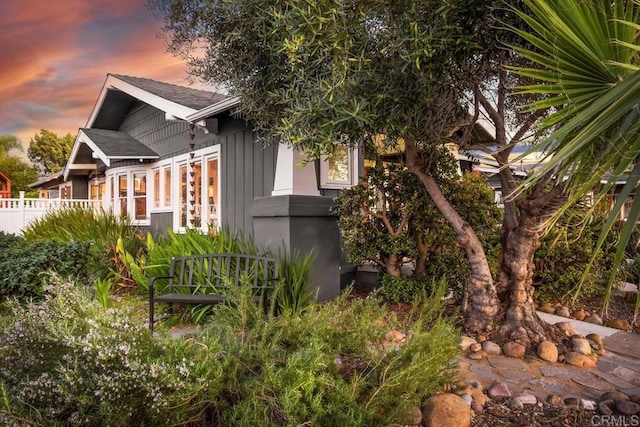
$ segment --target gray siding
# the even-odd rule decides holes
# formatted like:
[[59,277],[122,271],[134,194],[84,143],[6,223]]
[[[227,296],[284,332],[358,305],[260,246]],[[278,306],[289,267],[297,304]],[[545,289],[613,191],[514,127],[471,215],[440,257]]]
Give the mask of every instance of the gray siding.
[[258,197],[269,196],[273,190],[277,152],[277,146],[265,146],[255,142],[255,133],[245,127],[227,135],[220,139],[221,151],[221,186],[222,222],[233,230],[241,230],[246,234],[253,233],[253,220],[250,211],[254,198]]
[[85,200],[89,198],[88,189],[88,176],[72,176],[70,178],[72,185],[72,193],[71,197],[74,199],[81,199]]
[[[219,115],[218,134],[205,134],[201,129],[196,129],[194,140],[190,140],[188,124],[180,122],[167,122],[163,112],[148,105],[138,105],[128,114],[119,130],[127,133],[152,149],[159,154],[162,159],[186,153],[192,141],[196,149],[220,144],[221,191],[221,217],[223,225],[227,225],[232,230],[240,230],[247,234],[253,234],[253,220],[250,211],[254,198],[271,195],[273,189],[278,146],[272,145],[266,146],[256,141],[256,135],[244,120],[235,119],[227,114]],[[165,225],[167,221],[166,214],[161,218],[152,217],[152,230]],[[127,161],[113,164],[119,166],[127,165]]]
[[189,140],[188,125],[184,122],[170,122],[166,121],[164,112],[146,104],[140,104],[129,113],[121,125],[119,130],[128,134],[153,150],[162,157],[179,151],[188,149]]

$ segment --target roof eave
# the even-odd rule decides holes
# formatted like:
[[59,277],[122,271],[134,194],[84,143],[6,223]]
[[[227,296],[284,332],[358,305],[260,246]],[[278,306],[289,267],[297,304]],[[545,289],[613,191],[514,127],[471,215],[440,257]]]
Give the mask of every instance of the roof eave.
[[237,106],[240,104],[240,97],[232,97],[216,103],[210,105],[189,115],[187,115],[185,119],[190,123],[193,123],[215,115],[228,110]]

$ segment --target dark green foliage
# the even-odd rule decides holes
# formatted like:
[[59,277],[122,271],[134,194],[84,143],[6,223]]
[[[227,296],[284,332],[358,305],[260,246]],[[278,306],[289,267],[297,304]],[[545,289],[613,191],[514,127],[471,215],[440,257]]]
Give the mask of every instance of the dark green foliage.
[[43,293],[42,285],[48,280],[48,273],[54,272],[63,277],[72,277],[80,283],[87,283],[87,266],[89,259],[88,253],[90,246],[90,242],[73,242],[61,243],[53,241],[28,242],[21,238],[3,234],[0,239],[0,299],[10,296],[22,297],[41,297]]
[[383,275],[380,286],[376,291],[379,295],[393,302],[412,302],[428,294],[432,289],[434,284],[432,279],[424,278],[413,276],[402,276],[396,277],[388,275]]
[[31,223],[23,232],[25,239],[33,242],[51,240],[63,243],[71,241],[78,241],[91,242],[89,268],[90,274],[104,278],[112,275],[116,267],[115,258],[115,246],[118,239],[122,240],[124,246],[129,253],[136,254],[142,249],[144,243],[141,235],[127,217],[119,217],[108,211],[74,207],[49,212],[43,217]]
[[[346,296],[315,307],[304,314],[285,314],[273,318],[250,301],[250,295],[239,293],[233,305],[217,306],[210,325],[185,338],[152,337],[133,309],[104,309],[71,284],[58,283],[50,288],[44,301],[23,306],[10,302],[11,315],[0,319],[0,423],[35,425],[90,425],[94,426],[133,425],[173,426],[183,424],[193,425],[290,426],[300,425],[345,426],[405,424],[410,408],[419,406],[425,397],[438,391],[452,379],[457,335],[451,324],[440,317],[440,298],[423,301],[418,310],[401,323],[374,298],[350,299]],[[407,333],[406,342],[400,346],[384,338],[393,329]]]
[[603,209],[595,210],[591,215],[587,215],[589,208],[581,204],[576,204],[550,228],[546,236],[542,238],[540,246],[536,252],[534,263],[536,267],[534,275],[534,283],[537,287],[536,297],[546,301],[550,300],[554,301],[571,298],[585,299],[603,296],[605,290],[604,286],[606,279],[611,273],[611,267],[615,250],[615,233],[610,233],[609,237],[602,250],[597,254],[590,274],[584,276],[585,270],[594,254],[594,248],[606,220],[606,213]]

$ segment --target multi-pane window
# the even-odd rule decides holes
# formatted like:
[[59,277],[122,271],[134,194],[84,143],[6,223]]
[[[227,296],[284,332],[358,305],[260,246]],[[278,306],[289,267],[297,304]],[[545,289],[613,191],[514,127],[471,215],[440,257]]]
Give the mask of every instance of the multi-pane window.
[[153,171],[153,185],[154,193],[153,198],[154,202],[153,203],[154,208],[159,208],[160,206],[160,198],[161,200],[160,190],[161,186],[160,185],[160,171],[161,170],[157,169]]
[[179,191],[179,227],[187,227],[187,191],[188,187],[187,174],[187,168],[186,164],[179,166],[179,175],[180,179],[179,186],[180,186]]
[[346,146],[337,146],[331,156],[328,157],[320,162],[321,188],[334,189],[349,188],[357,183],[357,168],[358,164],[357,159],[357,150]]
[[170,166],[163,169],[164,181],[164,207],[171,207],[171,198],[172,194],[171,187],[172,189],[171,180],[171,168]]
[[207,205],[207,223],[210,228],[216,228],[219,226],[218,211],[219,202],[218,197],[218,158],[211,158],[207,160],[207,197],[206,201]]

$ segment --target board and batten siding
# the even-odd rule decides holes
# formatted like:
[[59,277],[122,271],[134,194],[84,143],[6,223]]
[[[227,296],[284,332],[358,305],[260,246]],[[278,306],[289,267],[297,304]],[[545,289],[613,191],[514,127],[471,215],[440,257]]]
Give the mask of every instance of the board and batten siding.
[[193,141],[189,136],[189,125],[184,122],[167,122],[163,112],[149,105],[143,104],[132,109],[123,122],[119,130],[127,133],[152,149],[163,159],[186,153],[190,142],[194,143],[196,150],[215,145],[220,145],[219,161],[220,173],[220,186],[221,222],[233,231],[238,230],[247,235],[253,234],[253,220],[250,211],[254,198],[271,195],[273,189],[278,146],[266,145],[256,141],[256,134],[244,120],[236,119],[226,114],[219,116],[219,134],[206,133],[197,128]]

